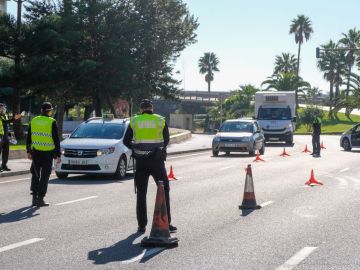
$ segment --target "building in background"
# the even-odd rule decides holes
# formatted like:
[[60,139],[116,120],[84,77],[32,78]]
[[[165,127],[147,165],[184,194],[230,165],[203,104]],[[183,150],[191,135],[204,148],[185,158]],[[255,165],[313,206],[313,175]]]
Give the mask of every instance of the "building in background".
[[0,13],[7,13],[7,0],[0,0]]

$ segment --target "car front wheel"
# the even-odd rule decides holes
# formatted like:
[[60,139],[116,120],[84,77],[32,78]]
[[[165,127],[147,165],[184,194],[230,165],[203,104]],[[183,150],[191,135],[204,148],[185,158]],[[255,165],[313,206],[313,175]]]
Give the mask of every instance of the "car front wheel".
[[126,175],[127,163],[125,156],[123,154],[120,159],[118,164],[117,169],[114,176],[115,179],[121,179],[125,178]]
[[55,172],[55,173],[57,177],[57,178],[62,179],[66,179],[68,177],[68,173]]
[[219,153],[219,151],[213,150],[212,153],[214,157],[217,157]]
[[351,147],[349,139],[345,138],[342,143],[342,147],[343,147],[345,151],[351,151]]

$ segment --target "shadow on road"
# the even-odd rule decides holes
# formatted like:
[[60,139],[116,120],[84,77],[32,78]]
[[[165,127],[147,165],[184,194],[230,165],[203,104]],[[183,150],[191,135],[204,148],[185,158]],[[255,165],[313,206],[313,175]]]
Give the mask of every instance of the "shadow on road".
[[281,142],[266,142],[266,147],[279,147],[283,148],[286,147],[284,148],[294,147],[295,144],[293,143],[294,144],[289,144]]
[[58,179],[60,178],[53,179],[49,181],[49,184],[73,185],[79,185],[106,184],[119,183],[123,183],[124,181],[133,180],[134,177],[133,174],[127,174],[126,177],[120,180],[112,179],[108,176],[98,175],[85,175],[70,177],[66,179]]
[[31,218],[39,215],[39,213],[34,213],[40,208],[28,206],[30,207],[24,207],[13,211],[8,213],[1,213],[0,216],[0,224],[5,223],[9,223],[16,222]]
[[[98,265],[105,264],[112,262],[124,262],[133,259],[138,256],[144,253],[145,249],[140,246],[141,243],[133,244],[134,240],[143,234],[138,233],[134,233],[125,239],[109,247],[88,252],[88,260],[92,260],[94,264]],[[162,252],[165,249],[161,249],[161,250],[141,259],[140,262],[143,263],[149,260]]]
[[246,216],[250,214],[255,210],[253,209],[250,209],[246,210],[242,210],[241,216],[245,217]]

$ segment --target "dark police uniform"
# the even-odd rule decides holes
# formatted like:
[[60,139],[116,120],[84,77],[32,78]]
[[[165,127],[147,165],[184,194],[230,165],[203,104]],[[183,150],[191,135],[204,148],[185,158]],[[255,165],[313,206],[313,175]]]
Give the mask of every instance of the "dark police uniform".
[[0,145],[0,155],[2,152],[2,164],[0,170],[1,171],[10,171],[10,170],[7,166],[8,159],[9,155],[9,130],[8,125],[16,120],[13,118],[9,119],[7,115],[8,114],[0,114],[0,122],[1,120],[0,127],[0,136],[1,140]]
[[320,156],[320,143],[321,125],[321,121],[320,117],[316,116],[317,117],[314,117],[312,126],[313,128],[312,138],[313,152],[312,154],[315,156]]
[[[48,206],[48,204],[44,202],[44,198],[47,192],[48,183],[52,169],[52,160],[55,158],[61,157],[60,144],[57,125],[55,120],[46,114],[41,114],[43,115],[34,118],[31,122],[29,126],[27,138],[27,152],[30,153],[33,161],[31,168],[32,177],[31,182],[31,189],[33,197],[33,205],[42,206]],[[42,106],[42,110],[52,110],[52,106],[48,103],[44,103]]]
[[171,225],[171,218],[169,188],[169,183],[165,166],[166,148],[169,142],[169,130],[164,118],[149,111],[144,111],[143,113],[132,118],[123,140],[124,145],[133,150],[133,156],[135,157],[136,161],[135,183],[137,191],[137,203],[136,210],[139,229],[139,232],[144,232],[148,221],[147,218],[147,212],[146,199],[149,176],[151,175],[157,184],[160,180],[164,182],[164,187],[168,218],[170,224],[169,228],[171,232],[175,232],[177,228]]

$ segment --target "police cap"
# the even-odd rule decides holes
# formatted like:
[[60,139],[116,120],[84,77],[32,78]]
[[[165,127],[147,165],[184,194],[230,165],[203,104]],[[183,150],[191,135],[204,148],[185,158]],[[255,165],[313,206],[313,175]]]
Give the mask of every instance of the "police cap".
[[49,102],[45,102],[41,105],[41,109],[43,112],[47,112],[53,110],[52,104]]
[[144,100],[141,100],[140,104],[140,108],[148,108],[153,107],[153,102],[151,100],[147,99],[142,99]]

